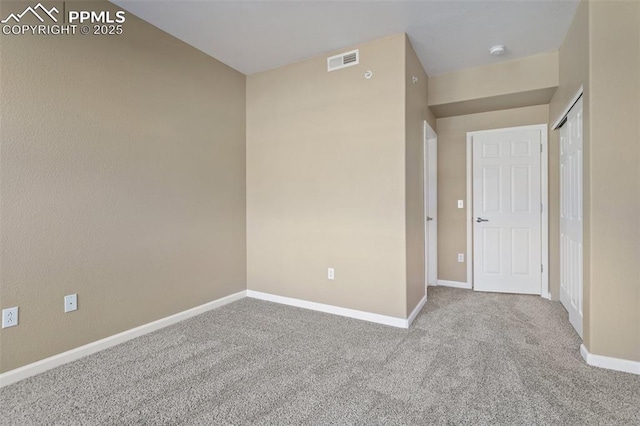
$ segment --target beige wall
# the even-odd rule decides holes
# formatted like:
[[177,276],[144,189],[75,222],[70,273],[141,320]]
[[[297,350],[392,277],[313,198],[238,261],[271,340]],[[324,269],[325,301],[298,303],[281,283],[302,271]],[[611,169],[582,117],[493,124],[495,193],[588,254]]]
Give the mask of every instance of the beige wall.
[[[640,361],[640,243],[640,227],[637,220],[640,215],[640,176],[637,166],[640,152],[640,2],[582,1],[578,9],[560,52],[560,85],[550,105],[550,120],[554,122],[580,86],[584,85],[584,268],[583,335],[585,345],[591,353],[618,358]],[[557,150],[558,134],[552,131],[550,136],[551,145]],[[556,155],[554,164],[550,163],[552,170],[558,168]],[[552,249],[557,250],[557,239]]]
[[590,193],[584,200],[590,211],[590,221],[586,226],[590,244],[590,253],[585,263],[590,266],[589,305],[589,328],[585,342],[592,353],[619,358],[640,361],[640,176],[637,162],[640,157],[640,125],[638,119],[640,115],[640,1],[615,2],[591,2],[589,15],[591,140],[590,149]]
[[[406,91],[405,97],[406,137],[405,158],[406,188],[405,192],[406,226],[407,287],[407,313],[411,313],[425,295],[425,251],[424,180],[424,121],[429,109],[427,105],[427,92],[428,78],[408,38],[406,38],[405,57],[406,68],[405,73]],[[417,83],[413,83],[413,77],[418,77]]]
[[502,110],[520,108],[528,106],[548,105],[556,90],[556,86],[535,90],[512,93],[505,95],[499,95],[439,105],[434,105],[430,107],[436,117],[441,118]]
[[[360,65],[327,73],[325,55],[247,77],[247,275],[248,289],[398,317],[406,317],[407,299],[406,293],[405,212],[405,35],[401,34],[357,46],[360,50]],[[327,280],[327,267],[335,267],[335,281]],[[373,71],[373,78],[366,80],[363,75],[366,70]]]
[[552,52],[510,61],[433,76],[429,80],[429,104],[438,118],[455,115],[460,115],[526,106],[547,104],[558,84],[558,52]]
[[[439,118],[437,122],[438,146],[438,279],[462,282],[467,282],[466,263],[457,263],[457,253],[465,253],[467,261],[466,244],[466,208],[470,207],[466,205],[466,132],[547,123],[548,117],[548,105],[537,106],[444,118]],[[457,209],[457,203],[460,199],[465,200],[465,209]]]
[[[19,306],[20,325],[0,331],[0,373],[245,289],[245,76],[129,14],[121,36],[1,36],[1,156],[0,161],[1,307]],[[63,314],[63,295],[78,292],[79,311]],[[112,4],[93,1],[90,9],[116,10]]]

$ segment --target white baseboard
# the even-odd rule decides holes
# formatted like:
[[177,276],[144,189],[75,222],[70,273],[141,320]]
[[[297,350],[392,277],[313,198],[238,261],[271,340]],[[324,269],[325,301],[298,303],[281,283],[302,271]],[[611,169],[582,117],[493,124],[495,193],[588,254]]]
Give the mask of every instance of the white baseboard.
[[50,357],[0,374],[0,387],[3,387],[89,355],[168,326],[246,297],[246,290],[236,293],[175,314],[140,326]]
[[451,281],[445,280],[438,280],[438,286],[442,286],[458,288],[465,289],[470,289],[472,288],[470,284],[466,282]]
[[592,354],[591,355],[583,343],[580,347],[580,354],[587,364],[592,366],[623,372],[640,375],[640,362],[604,356]]
[[426,303],[427,301],[427,295],[425,294],[424,296],[417,305],[411,313],[407,321],[408,322],[408,326],[410,326],[421,310]]
[[247,297],[273,302],[296,307],[337,315],[401,328],[409,328],[409,323],[408,319],[399,318],[362,311],[319,303],[265,293],[252,290],[247,290]]

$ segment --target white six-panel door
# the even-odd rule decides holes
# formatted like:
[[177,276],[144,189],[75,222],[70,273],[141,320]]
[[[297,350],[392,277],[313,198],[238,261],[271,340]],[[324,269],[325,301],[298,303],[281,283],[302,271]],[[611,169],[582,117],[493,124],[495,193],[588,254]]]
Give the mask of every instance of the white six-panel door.
[[561,199],[560,206],[560,300],[569,313],[569,321],[582,338],[583,318],[582,308],[583,290],[583,210],[582,198],[583,190],[582,184],[583,180],[583,143],[582,126],[583,112],[582,99],[581,97],[568,113],[566,122],[560,129],[560,195]]
[[472,139],[472,158],[473,180],[472,184],[473,244],[473,286],[475,291],[534,294],[541,294],[542,273],[541,236],[542,221],[541,210],[541,149],[542,137],[540,129],[521,129],[516,128],[474,133]]

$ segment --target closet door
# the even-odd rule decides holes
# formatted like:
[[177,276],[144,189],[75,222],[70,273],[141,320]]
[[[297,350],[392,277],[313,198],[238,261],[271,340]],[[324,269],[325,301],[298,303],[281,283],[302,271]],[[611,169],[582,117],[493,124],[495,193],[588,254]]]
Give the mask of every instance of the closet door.
[[560,234],[560,300],[568,312],[570,322],[581,337],[583,328],[583,312],[582,308],[583,300],[583,103],[581,97],[567,115],[567,120],[560,129],[560,177],[561,181]]

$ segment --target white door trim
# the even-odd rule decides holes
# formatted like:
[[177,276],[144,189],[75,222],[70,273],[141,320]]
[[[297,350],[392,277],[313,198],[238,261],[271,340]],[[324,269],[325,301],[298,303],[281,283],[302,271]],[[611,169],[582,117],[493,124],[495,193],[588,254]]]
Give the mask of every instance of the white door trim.
[[[432,173],[429,163],[433,164],[429,155],[430,142],[434,141],[437,147],[437,134],[425,119],[424,121],[423,163],[423,207],[424,215],[423,220],[425,225],[424,232],[425,273],[425,295],[429,280],[429,271],[430,273],[429,263],[435,263],[437,268],[437,232],[428,234],[429,221],[426,219],[429,215],[429,204],[428,200],[429,194],[429,177],[427,173]],[[435,250],[430,250],[429,246],[434,244],[435,239]],[[437,286],[437,274],[436,279],[432,284]],[[436,168],[437,166],[437,158],[436,160]]]
[[427,121],[428,120],[424,120],[425,131],[425,135],[426,139],[437,139],[437,135],[434,129],[432,128],[431,127]]
[[549,261],[549,226],[548,203],[548,124],[540,124],[538,125],[532,125],[479,131],[467,132],[467,167],[466,171],[467,177],[466,197],[467,237],[467,284],[469,288],[473,288],[473,230],[472,226],[473,208],[473,197],[472,190],[473,186],[472,163],[472,144],[473,136],[479,134],[506,131],[521,130],[540,130],[541,134],[542,151],[541,158],[541,201],[544,207],[542,212],[541,229],[541,259],[543,267],[540,296],[550,300],[548,267]]

